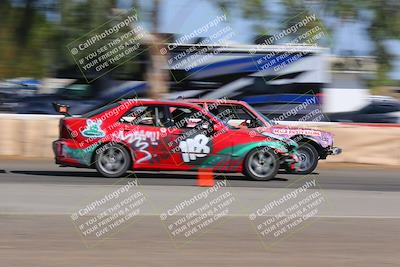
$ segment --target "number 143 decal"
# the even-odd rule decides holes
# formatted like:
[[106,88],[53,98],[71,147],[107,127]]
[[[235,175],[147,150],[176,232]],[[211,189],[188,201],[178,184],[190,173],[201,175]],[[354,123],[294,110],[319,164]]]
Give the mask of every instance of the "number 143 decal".
[[193,138],[189,138],[184,141],[179,142],[179,147],[182,153],[182,157],[184,162],[189,162],[197,159],[197,157],[203,157],[208,156],[206,155],[210,153],[210,147],[206,144],[209,142],[209,138],[202,134],[198,134],[200,135],[197,135]]

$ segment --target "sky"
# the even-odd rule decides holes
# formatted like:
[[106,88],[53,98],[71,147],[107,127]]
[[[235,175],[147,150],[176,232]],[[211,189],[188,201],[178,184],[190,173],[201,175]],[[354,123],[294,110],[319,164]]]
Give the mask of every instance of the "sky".
[[[216,7],[212,0],[160,0],[161,4],[160,32],[180,34],[182,35],[191,33],[196,29],[206,24],[213,18],[223,15],[223,12]],[[372,55],[374,47],[367,33],[368,23],[368,18],[373,15],[365,11],[359,11],[366,19],[362,21],[348,21],[344,22],[332,17],[324,17],[320,10],[315,10],[317,17],[322,19],[326,25],[332,25],[334,30],[331,34],[329,43],[323,41],[319,45],[330,47],[332,54],[339,55],[346,55],[350,54],[360,56],[365,56]],[[228,25],[231,27],[234,34],[230,40],[237,43],[246,44],[252,43],[253,33],[252,28],[253,22],[242,18],[236,9],[228,18],[227,22],[219,24],[218,27],[222,28]],[[276,33],[280,31],[279,19],[284,10],[280,4],[281,0],[265,0],[268,4],[269,18],[266,22],[268,29],[271,33]],[[392,70],[388,75],[393,79],[400,80],[400,40],[388,40],[385,43],[389,52],[393,55]],[[117,4],[119,8],[131,8],[134,1],[139,1],[144,8],[150,10],[152,1],[146,0],[117,0]],[[24,4],[24,1],[18,0],[13,0],[14,5]],[[46,13],[54,20],[57,15],[51,12]],[[55,0],[40,0],[47,5]],[[149,18],[149,13],[142,17]],[[86,1],[84,0],[72,0],[75,1]]]
[[[162,0],[160,31],[172,33],[187,34],[199,27],[208,23],[211,19],[223,14],[222,12],[215,7],[211,0]],[[334,54],[344,54],[350,52],[355,55],[362,56],[370,55],[373,52],[374,46],[367,33],[368,23],[364,21],[350,21],[342,22],[335,18],[324,18],[321,20],[330,25],[334,25],[331,38],[332,42],[330,51]],[[245,44],[251,43],[253,37],[252,28],[252,22],[241,18],[239,12],[234,12],[225,24],[230,26],[236,34],[232,37],[232,41]],[[385,43],[395,59],[393,69],[390,74],[393,79],[400,79],[400,40],[392,40]],[[277,23],[279,16],[283,11],[278,1],[269,0],[268,3],[268,8],[271,14],[271,18],[267,22],[271,29],[271,32],[278,32],[279,26]],[[142,0],[143,4],[147,1]]]
[[[180,34],[182,35],[191,33],[196,29],[206,24],[212,19],[225,14],[216,7],[212,0],[161,0],[160,25],[160,32]],[[316,13],[317,17],[322,19],[327,25],[332,25],[334,30],[329,37],[330,41],[329,43],[322,41],[321,45],[330,47],[331,53],[337,55],[350,54],[360,56],[367,56],[372,54],[374,47],[367,33],[368,24],[367,19],[363,21],[348,21],[344,22],[332,17],[321,17],[324,15]],[[227,26],[231,27],[233,34],[230,41],[237,43],[246,44],[252,43],[253,34],[252,27],[254,22],[241,18],[240,13],[236,10],[231,13],[226,22],[221,23],[215,27],[216,31]],[[278,33],[281,29],[279,22],[280,16],[284,11],[283,7],[279,4],[281,0],[264,0],[268,2],[269,19],[266,22],[268,29],[271,33]],[[389,52],[393,54],[393,68],[389,75],[394,79],[400,80],[400,40],[388,40],[386,44]],[[118,0],[117,4],[119,8],[131,8],[133,0]],[[152,1],[146,0],[139,0],[144,9],[150,10]],[[366,12],[360,11],[367,18],[372,15]],[[149,18],[149,12],[142,17]],[[321,12],[321,10],[317,10],[314,12]],[[46,2],[52,0],[42,0]]]

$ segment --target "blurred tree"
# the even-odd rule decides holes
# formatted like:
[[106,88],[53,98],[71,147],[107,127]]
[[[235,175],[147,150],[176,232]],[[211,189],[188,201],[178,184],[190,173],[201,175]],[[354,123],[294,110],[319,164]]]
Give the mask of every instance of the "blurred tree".
[[[318,16],[330,15],[343,20],[357,20],[362,21],[369,20],[368,32],[370,37],[374,44],[374,53],[378,67],[376,77],[370,85],[373,86],[388,85],[392,83],[387,75],[391,67],[392,56],[388,53],[384,42],[391,39],[400,39],[400,1],[396,0],[355,0],[351,1],[345,0],[304,0],[300,1],[290,0],[282,0],[286,11],[286,17],[289,17],[296,13],[304,11],[309,13],[316,9]],[[373,15],[368,19],[364,14],[365,10]]]
[[150,64],[147,69],[147,73],[146,75],[149,86],[149,98],[162,98],[164,94],[168,93],[168,85],[169,73],[166,69],[167,61],[168,54],[161,53],[161,49],[168,50],[164,47],[162,38],[159,34],[160,4],[160,0],[153,0],[152,5],[151,16],[152,34],[148,34],[147,38],[147,44],[149,47],[150,60]]
[[266,21],[269,15],[269,12],[266,6],[267,1],[261,0],[248,0],[244,1],[228,0],[209,0],[209,2],[216,5],[223,12],[229,17],[233,17],[233,13],[237,11],[240,16],[245,19],[252,20],[253,22],[253,33],[261,35],[266,35],[270,33]]
[[[286,29],[292,26],[306,18],[312,16],[317,14],[311,8],[305,8],[313,5],[304,2],[312,2],[315,6],[317,2],[310,0],[311,1],[285,0],[280,0],[284,7],[284,12],[281,25],[282,25],[282,29]],[[314,34],[321,32],[325,33],[326,31],[331,32],[329,28],[327,29],[324,24],[320,17],[322,10],[320,9],[316,17],[315,15],[315,20],[311,21],[304,26],[300,28],[297,32],[289,34],[289,42],[290,42],[299,36],[313,29],[318,26],[321,29]],[[300,40],[302,41],[309,42],[309,44],[323,45],[321,39],[314,40],[311,38],[307,38],[307,40]],[[329,43],[329,36],[323,36],[328,39]]]
[[51,61],[49,50],[49,46],[50,40],[55,30],[54,26],[47,22],[45,15],[41,12],[38,12],[38,2],[34,0],[19,1],[18,6],[10,0],[0,1],[0,8],[1,12],[0,21],[0,78],[8,78],[22,76],[28,76],[40,78],[44,76]]
[[[106,22],[108,19],[115,18],[116,13],[123,14],[125,10],[116,10],[117,0],[107,0],[99,1],[95,0],[77,1],[60,0],[60,4],[59,8],[61,15],[61,20],[60,24],[61,30],[57,39],[58,46],[64,48],[57,51],[57,57],[59,61],[57,66],[69,66],[76,65],[66,46],[68,44],[90,32]],[[150,63],[147,68],[145,77],[149,84],[149,96],[155,98],[160,98],[163,93],[167,92],[167,84],[168,72],[163,69],[166,63],[164,55],[159,54],[162,44],[159,40],[157,35],[159,24],[159,20],[160,0],[152,0],[151,5],[150,19],[153,33],[147,33],[143,41],[143,46],[149,47],[150,55]],[[138,1],[133,1],[130,6],[140,13],[145,14],[144,9],[146,8]],[[139,17],[140,21],[144,21],[145,18]],[[132,25],[133,28],[138,25]],[[107,43],[107,40],[102,41]],[[131,59],[133,62],[135,59]]]
[[57,44],[56,54],[57,62],[56,68],[72,66],[76,64],[67,48],[67,45],[103,24],[112,17],[112,10],[115,6],[115,0],[105,0],[99,1],[93,0],[79,1],[59,0],[58,9],[60,15],[59,28],[57,36],[54,40]]
[[[169,76],[168,71],[164,68],[167,64],[167,54],[161,54],[160,52],[163,48],[162,39],[159,34],[159,17],[161,5],[161,0],[153,0],[151,7],[151,22],[153,34],[149,35],[149,40],[148,44],[150,48],[151,63],[147,72],[147,77],[150,87],[150,97],[157,98],[168,92],[168,82]],[[266,25],[260,22],[266,19],[267,11],[264,6],[265,2],[262,0],[235,1],[229,0],[214,0],[210,3],[216,4],[216,6],[229,16],[234,11],[239,10],[242,17],[249,19],[251,18],[256,20],[259,24],[254,25],[254,29],[259,33],[265,34],[267,31],[265,26]],[[135,6],[140,9],[139,5]],[[168,51],[168,49],[164,49],[164,51]]]
[[392,81],[388,78],[387,74],[391,69],[393,56],[388,53],[384,42],[389,39],[395,39],[400,40],[400,1],[396,0],[369,0],[368,3],[364,3],[368,9],[373,11],[374,15],[369,30],[370,35],[375,44],[375,53],[378,66],[378,70],[375,81],[372,82],[371,86],[391,85]]
[[[164,66],[167,65],[167,59],[168,55],[160,53],[160,49],[164,49],[161,36],[159,34],[159,22],[160,16],[161,0],[153,0],[151,3],[151,20],[152,34],[149,34],[147,44],[149,47],[151,57],[150,58],[151,62],[147,71],[147,81],[149,82],[150,92],[149,96],[153,98],[159,98],[164,94],[168,92],[168,83],[169,75]],[[210,3],[214,4],[229,16],[230,13],[239,9],[242,18],[253,19],[259,23],[254,25],[254,30],[258,33],[266,34],[267,30],[264,22],[267,16],[267,11],[265,7],[265,1],[261,0],[233,1],[235,0],[214,0]],[[143,8],[137,0],[135,6],[139,11]]]
[[[49,68],[59,68],[63,66],[70,66],[74,64],[73,60],[66,47],[68,43],[82,36],[103,23],[113,16],[113,10],[116,6],[117,0],[81,0],[77,1],[59,0],[50,1],[56,4],[56,11],[59,15],[59,20],[46,18],[47,13],[45,1],[37,0],[1,0],[0,5],[1,14],[0,19],[0,77],[32,76],[39,77],[45,76]],[[280,0],[284,7],[285,12],[282,27],[290,26],[299,14],[312,14],[314,9],[319,16],[331,15],[344,20],[352,19],[357,20],[365,20],[360,11],[368,11],[372,13],[368,30],[370,36],[375,45],[374,53],[379,67],[373,86],[390,84],[387,74],[391,67],[391,56],[387,51],[384,41],[391,39],[400,39],[400,1],[395,0]],[[149,34],[147,41],[153,56],[148,69],[149,75],[147,79],[154,83],[154,87],[159,87],[161,92],[165,92],[168,76],[163,69],[165,62],[165,55],[159,54],[162,44],[158,37],[162,0],[143,1],[133,0],[130,5],[138,10],[139,14],[145,14],[140,18],[141,22],[147,19],[150,23],[153,34]],[[269,34],[268,22],[270,11],[265,0],[249,0],[245,1],[231,0],[210,0],[209,2],[218,7],[231,18],[237,16],[253,21],[253,33],[258,34]],[[306,26],[310,29],[314,24],[323,25],[319,20]],[[149,74],[153,70],[155,76]],[[151,94],[157,97],[159,93]]]

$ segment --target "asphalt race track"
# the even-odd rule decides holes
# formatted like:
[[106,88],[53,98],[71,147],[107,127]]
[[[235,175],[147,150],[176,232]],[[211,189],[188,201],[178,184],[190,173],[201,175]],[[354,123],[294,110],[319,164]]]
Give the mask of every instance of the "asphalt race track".
[[[226,187],[221,189],[224,194],[228,193],[234,200],[229,207],[229,214],[217,224],[210,226],[196,238],[185,237],[177,239],[168,229],[179,217],[188,215],[188,211],[180,211],[164,220],[159,218],[161,213],[208,189],[195,186],[197,174],[170,172],[140,172],[122,179],[109,179],[100,177],[94,170],[67,168],[59,168],[49,161],[0,160],[0,266],[187,266],[396,266],[400,266],[398,251],[400,243],[400,188],[399,169],[365,166],[326,165],[318,168],[315,173],[307,176],[280,174],[274,180],[266,182],[249,181],[240,175],[227,175]],[[112,235],[98,239],[85,237],[71,214],[109,193],[135,180],[138,184],[137,189],[145,195],[146,201],[135,219]],[[316,189],[308,189],[324,198],[314,217],[295,231],[278,239],[263,239],[258,230],[256,220],[275,217],[275,211],[271,211],[253,221],[250,215],[271,201],[310,183],[317,183]],[[216,183],[224,182],[225,175],[219,173]],[[101,209],[93,211],[93,216],[101,214]],[[89,213],[79,219],[89,219]]]
[[[22,183],[45,184],[60,184],[83,185],[87,184],[110,185],[115,183],[116,179],[108,179],[101,176],[94,170],[86,169],[58,167],[51,161],[25,161],[3,160],[0,163],[0,183]],[[355,190],[382,191],[400,191],[400,183],[399,174],[400,168],[386,167],[375,168],[370,166],[364,166],[360,165],[355,167],[351,166],[327,167],[318,168],[313,174],[307,176],[307,179],[314,178],[318,179],[320,187],[324,189]],[[139,177],[141,185],[178,186],[191,186],[196,185],[197,174],[193,172],[138,172],[127,176],[129,178]],[[296,187],[290,183],[299,178],[299,175],[290,175],[280,172],[275,179],[267,182],[252,181],[239,174],[217,174],[217,179],[222,179],[226,177],[229,181],[230,186],[237,187],[268,188],[277,188]]]

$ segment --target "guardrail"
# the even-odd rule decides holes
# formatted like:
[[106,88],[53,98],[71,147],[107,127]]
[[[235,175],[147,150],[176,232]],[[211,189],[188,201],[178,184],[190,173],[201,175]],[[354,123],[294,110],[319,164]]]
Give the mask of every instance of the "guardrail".
[[[335,136],[335,145],[341,147],[344,151],[341,155],[329,157],[327,161],[336,162],[361,163],[387,165],[400,165],[400,124],[360,124],[346,123],[324,122],[286,122],[279,122],[285,125],[301,126],[313,128],[332,132]],[[6,156],[26,158],[52,158],[53,154],[51,146],[51,143],[58,138],[58,121],[63,116],[53,115],[4,114],[0,114],[0,156]]]

